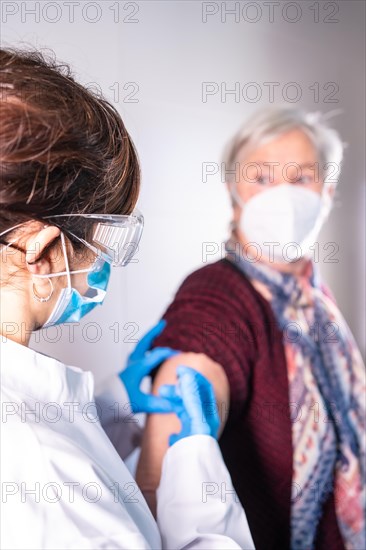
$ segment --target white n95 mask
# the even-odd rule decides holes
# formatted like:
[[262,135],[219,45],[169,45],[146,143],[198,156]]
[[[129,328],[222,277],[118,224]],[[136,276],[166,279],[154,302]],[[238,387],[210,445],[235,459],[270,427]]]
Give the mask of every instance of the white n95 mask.
[[261,255],[266,257],[272,261],[283,262],[290,262],[307,255],[310,248],[315,242],[324,221],[328,209],[325,204],[324,198],[316,192],[293,184],[281,183],[269,189],[257,194],[246,202],[243,206],[240,222],[240,228],[249,242],[259,247]]

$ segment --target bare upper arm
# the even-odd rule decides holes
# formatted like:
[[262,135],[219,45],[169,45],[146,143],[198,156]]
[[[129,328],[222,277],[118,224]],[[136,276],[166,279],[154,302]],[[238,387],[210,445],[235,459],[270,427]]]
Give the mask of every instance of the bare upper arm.
[[[155,492],[160,480],[162,460],[168,447],[168,439],[170,434],[180,432],[180,422],[175,414],[152,414],[147,417],[142,443],[142,447],[136,477],[139,486],[146,498],[151,509],[155,513]],[[228,414],[230,397],[228,378],[222,366],[204,354],[198,353],[182,353],[165,361],[159,369],[153,384],[152,390],[155,395],[162,384],[176,384],[176,369],[178,365],[185,365],[193,368],[202,373],[213,385],[221,423],[219,434],[223,431]]]

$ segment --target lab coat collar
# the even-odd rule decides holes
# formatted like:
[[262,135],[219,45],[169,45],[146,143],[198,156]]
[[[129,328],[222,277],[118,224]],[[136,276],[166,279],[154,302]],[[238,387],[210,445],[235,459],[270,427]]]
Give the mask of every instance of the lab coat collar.
[[43,403],[55,402],[61,405],[68,402],[73,402],[75,408],[81,408],[87,403],[93,402],[94,382],[93,374],[89,371],[84,371],[79,368],[66,365],[55,359],[18,343],[4,336],[0,336],[0,369],[2,386],[21,396],[27,396]]

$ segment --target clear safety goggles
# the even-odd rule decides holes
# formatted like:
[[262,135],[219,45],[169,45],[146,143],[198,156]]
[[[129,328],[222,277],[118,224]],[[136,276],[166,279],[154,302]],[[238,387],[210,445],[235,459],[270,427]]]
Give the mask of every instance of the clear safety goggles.
[[139,210],[135,209],[130,215],[86,214],[72,214],[45,216],[43,219],[58,227],[77,240],[113,266],[124,266],[129,263],[136,252],[142,234],[144,222],[143,216]]
[[[66,214],[60,215],[42,216],[42,219],[49,223],[58,227],[72,238],[82,243],[90,250],[113,266],[124,266],[128,264],[138,249],[138,245],[142,234],[144,222],[143,216],[139,210],[135,209],[130,215],[88,214]],[[1,236],[24,224],[20,224],[0,233]],[[8,247],[12,243],[8,243]]]

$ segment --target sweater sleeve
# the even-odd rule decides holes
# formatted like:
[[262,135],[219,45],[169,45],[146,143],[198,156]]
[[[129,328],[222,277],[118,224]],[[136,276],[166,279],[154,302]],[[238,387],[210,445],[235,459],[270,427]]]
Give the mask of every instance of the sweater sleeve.
[[185,279],[176,294],[173,301],[163,315],[168,324],[163,332],[154,342],[154,346],[168,346],[181,351],[188,352],[203,353],[221,365],[227,374],[230,388],[230,413],[239,412],[243,406],[247,397],[254,351],[254,345],[253,324],[248,323],[248,317],[241,303],[237,301],[236,296],[247,292],[247,285],[232,269],[221,262],[217,262],[204,267],[194,272]]

